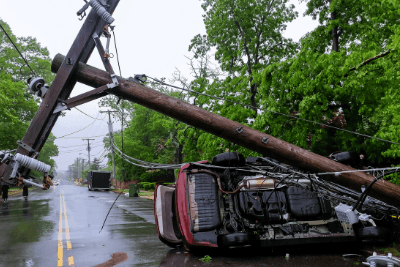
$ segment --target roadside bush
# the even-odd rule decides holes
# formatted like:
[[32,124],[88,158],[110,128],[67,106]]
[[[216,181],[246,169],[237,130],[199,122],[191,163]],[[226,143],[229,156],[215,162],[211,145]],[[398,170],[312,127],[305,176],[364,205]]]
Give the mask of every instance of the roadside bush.
[[140,179],[141,181],[146,182],[151,182],[153,181],[153,177],[157,177],[161,176],[166,175],[166,171],[164,170],[155,170],[157,171],[152,171],[146,172],[141,174]]
[[147,191],[152,190],[156,189],[155,188],[155,184],[157,183],[150,183],[146,182],[144,183],[140,183],[141,188],[142,188]]
[[149,190],[154,190],[155,188],[156,183],[154,182],[152,183],[150,183],[149,188]]
[[149,172],[144,172],[146,173],[142,173],[140,177],[140,180],[144,182],[150,182],[152,181],[152,177],[154,176],[153,174]]
[[145,185],[149,184],[149,182],[140,182],[139,185],[140,189],[145,189]]

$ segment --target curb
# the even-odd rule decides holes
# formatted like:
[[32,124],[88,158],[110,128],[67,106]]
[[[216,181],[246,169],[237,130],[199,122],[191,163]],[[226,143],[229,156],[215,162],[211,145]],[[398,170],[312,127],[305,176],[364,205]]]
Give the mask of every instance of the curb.
[[21,189],[11,192],[9,192],[8,194],[9,198],[11,196],[17,195],[21,193],[22,195],[23,190]]
[[[153,195],[141,196],[139,195],[140,198],[144,199],[148,199],[154,201],[154,193]],[[112,191],[113,192],[117,194],[121,193],[122,192]]]

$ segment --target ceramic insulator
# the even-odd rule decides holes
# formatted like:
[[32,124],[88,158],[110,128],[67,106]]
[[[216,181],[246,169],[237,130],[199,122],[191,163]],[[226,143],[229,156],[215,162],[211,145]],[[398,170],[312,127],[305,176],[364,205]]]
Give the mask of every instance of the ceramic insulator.
[[38,172],[47,173],[50,171],[51,167],[51,166],[41,162],[35,159],[17,153],[14,158],[17,161],[23,166],[30,169],[38,171]]
[[91,0],[90,3],[90,4],[92,7],[103,20],[109,24],[113,23],[114,19],[108,11],[96,0]]

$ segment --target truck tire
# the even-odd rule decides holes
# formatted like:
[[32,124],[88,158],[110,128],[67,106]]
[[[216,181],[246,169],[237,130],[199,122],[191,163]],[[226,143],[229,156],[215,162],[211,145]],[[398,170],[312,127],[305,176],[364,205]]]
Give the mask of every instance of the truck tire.
[[377,226],[370,226],[366,227],[360,228],[357,231],[357,237],[363,242],[387,242],[391,241],[392,237],[392,233],[391,232],[388,228]]
[[238,152],[225,152],[227,153],[222,153],[215,156],[212,160],[212,164],[218,166],[229,167],[240,167],[245,165],[246,161],[243,155]]
[[88,186],[88,191],[92,191],[91,185],[89,183]]
[[258,240],[257,236],[252,234],[246,233],[231,233],[233,234],[221,235],[217,236],[218,247],[222,248],[235,247],[241,247],[250,245],[256,243]]

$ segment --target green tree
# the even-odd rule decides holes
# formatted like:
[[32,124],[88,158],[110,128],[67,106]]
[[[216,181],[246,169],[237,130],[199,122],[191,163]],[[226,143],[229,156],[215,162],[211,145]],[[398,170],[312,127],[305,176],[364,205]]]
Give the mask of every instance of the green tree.
[[91,170],[100,170],[101,168],[101,162],[98,158],[94,158],[92,163],[91,164]]
[[[287,0],[250,0],[245,1],[241,0],[204,0],[202,6],[205,12],[204,21],[207,32],[207,39],[211,46],[216,48],[215,58],[221,65],[222,70],[229,72],[231,78],[228,82],[232,83],[233,87],[239,87],[240,100],[251,103],[252,106],[257,106],[258,88],[259,84],[253,81],[253,75],[270,64],[279,61],[283,58],[291,55],[295,51],[296,46],[291,39],[287,39],[282,36],[282,32],[286,29],[286,24],[294,19],[298,15],[294,10],[294,5],[287,5]],[[226,83],[224,91],[230,91],[232,94],[239,93],[232,88],[228,88]],[[192,40],[192,45],[198,42],[199,38],[197,37]],[[254,109],[253,117],[257,117],[257,110]]]
[[[260,92],[264,96],[261,101],[263,107],[270,111],[282,113],[368,135],[382,137],[379,132],[383,124],[378,118],[382,111],[388,112],[382,99],[389,96],[396,86],[395,78],[397,55],[388,52],[387,45],[394,33],[391,25],[398,20],[398,9],[389,4],[370,0],[354,1],[325,1],[307,0],[308,8],[306,13],[315,17],[319,16],[321,25],[302,39],[300,52],[293,58],[266,67],[262,75],[258,75],[256,79],[261,83]],[[388,149],[390,145],[376,140],[333,129],[269,112],[264,112],[256,119],[255,127],[284,140],[309,149],[325,156],[335,151],[352,150],[366,155],[370,164],[383,161],[382,152]]]
[[[35,100],[34,96],[27,90],[26,79],[32,76],[30,71],[3,31],[0,30],[0,149],[12,149],[16,148],[16,141],[22,138],[28,127],[30,122],[38,108],[38,99]],[[42,76],[49,84],[53,79],[53,75],[50,70],[51,61],[48,52],[46,48],[42,48],[35,38],[29,37],[15,37],[10,28],[5,22],[0,19],[0,23],[5,29],[20,50],[30,63],[32,67],[38,75]]]
[[[38,76],[43,77],[49,84],[54,78],[54,74],[51,73],[51,61],[48,50],[40,45],[34,37],[18,37],[14,36],[9,25],[0,19],[0,24],[4,27],[8,34],[29,63]],[[0,70],[12,75],[14,81],[21,81],[26,82],[29,77],[33,77],[31,71],[2,30],[0,30]]]
[[[205,12],[204,19],[207,34],[203,36],[197,35],[193,38],[188,50],[193,53],[193,57],[189,58],[193,81],[186,83],[192,90],[232,101],[244,103],[249,106],[236,105],[230,102],[213,99],[206,96],[190,93],[187,101],[232,120],[251,126],[258,114],[256,107],[263,96],[259,92],[260,82],[253,78],[267,66],[285,58],[289,58],[296,52],[297,46],[293,41],[282,36],[287,24],[297,16],[293,5],[289,5],[286,0],[280,1],[269,0],[253,1],[203,0],[202,5]],[[192,161],[202,159],[210,159],[215,155],[229,150],[240,151],[246,155],[255,154],[254,152],[242,148],[227,141],[191,127],[184,127],[178,134],[180,142],[184,143],[183,152],[186,161]],[[215,59],[219,66],[211,65],[210,55],[215,51]]]
[[[124,132],[124,153],[134,158],[149,162],[160,163],[173,163],[174,155],[174,147],[170,144],[167,143],[170,137],[169,129],[164,126],[164,120],[170,120],[166,116],[134,103],[134,113],[133,118],[128,127]],[[117,177],[127,178],[127,180],[140,177],[142,173],[146,173],[148,169],[139,166],[135,166],[128,163],[123,163],[120,157],[116,157],[116,165],[118,166]],[[114,135],[116,145],[121,149],[122,145],[121,140],[121,133],[119,133]],[[125,173],[121,173],[123,169],[125,169]]]
[[22,139],[22,138],[28,127],[30,122],[34,115],[38,107],[34,99],[28,95],[24,89],[25,85],[21,82],[15,82],[10,74],[6,74],[4,71],[0,71],[0,149],[15,149],[17,145],[16,141]]

